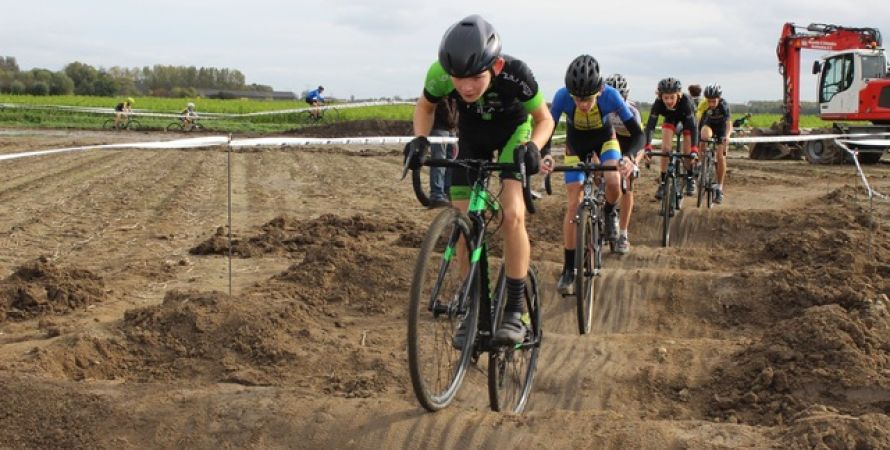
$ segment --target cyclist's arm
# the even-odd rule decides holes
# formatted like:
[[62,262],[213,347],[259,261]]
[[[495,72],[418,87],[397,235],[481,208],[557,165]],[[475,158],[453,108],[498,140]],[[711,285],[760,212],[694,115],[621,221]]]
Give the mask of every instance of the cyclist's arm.
[[413,131],[415,136],[429,136],[433,126],[436,106],[437,105],[425,97],[425,95],[421,95],[418,100],[415,106],[413,118]]
[[691,146],[693,149],[697,149],[699,142],[699,131],[695,116],[695,110],[692,102],[687,100],[685,103],[686,107],[684,108],[686,113],[683,122],[684,130],[690,130]]
[[554,129],[554,121],[550,111],[547,108],[546,103],[542,101],[531,113],[534,125],[533,126],[531,140],[540,149],[547,147],[546,153],[543,149],[541,154],[545,156],[550,153],[548,144]]
[[644,132],[644,145],[648,146],[651,145],[652,138],[652,134],[657,124],[660,111],[658,107],[660,101],[656,101],[651,108],[650,112]]
[[542,155],[546,155],[551,153],[552,138],[560,119],[564,111],[564,104],[568,97],[567,90],[562,88],[554,95],[549,112],[549,113],[554,124],[552,131],[545,146],[541,147]]
[[628,148],[622,149],[622,155],[634,160],[637,154],[644,144],[644,136],[640,125],[631,109],[627,103],[615,89],[607,86],[602,95],[603,101],[606,105],[607,110],[612,111],[612,114],[616,114],[623,124],[625,128],[630,134],[631,142]]
[[623,121],[623,123],[630,135],[631,140],[628,149],[622,149],[623,155],[635,160],[639,152],[645,145],[645,137],[639,122],[632,116],[631,118]]

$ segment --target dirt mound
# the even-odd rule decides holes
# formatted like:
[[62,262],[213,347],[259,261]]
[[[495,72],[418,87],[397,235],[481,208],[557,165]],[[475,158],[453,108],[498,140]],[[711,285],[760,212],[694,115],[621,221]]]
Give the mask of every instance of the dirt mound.
[[330,138],[353,137],[396,136],[412,136],[413,132],[412,121],[385,120],[375,119],[373,120],[366,120],[344,121],[316,126],[306,127],[290,130],[288,133],[301,136],[312,137]]
[[94,303],[106,300],[106,291],[103,279],[88,270],[80,269],[61,268],[45,257],[41,257],[20,267],[16,271],[0,283],[0,322],[6,319],[21,320],[42,315],[66,314]]
[[783,439],[788,449],[808,449],[823,448],[838,449],[842,448],[851,449],[863,449],[890,448],[890,416],[879,414],[868,414],[858,417],[854,417],[838,414],[833,408],[823,407],[815,407],[807,410],[793,425],[785,435]]
[[[385,219],[375,219],[359,214],[347,217],[325,214],[315,219],[301,220],[286,216],[279,216],[261,226],[256,235],[243,239],[233,238],[232,245],[233,255],[244,258],[266,255],[286,256],[293,253],[306,251],[308,247],[323,245],[328,242],[336,242],[352,240],[378,240],[381,233],[409,233],[415,231],[415,226],[406,220],[389,218]],[[196,255],[228,255],[228,240],[225,227],[219,227],[212,236],[191,249],[190,253]]]
[[757,343],[732,357],[732,365],[716,370],[713,383],[716,392],[712,400],[712,414],[727,420],[737,419],[745,423],[770,425],[786,423],[804,409],[817,404],[829,405],[846,413],[887,412],[890,408],[890,306],[883,298],[864,311],[848,311],[838,305],[817,306],[804,310],[801,316],[779,322]]
[[117,379],[141,381],[192,380],[205,383],[228,382],[249,385],[295,385],[334,395],[366,397],[394,389],[404,383],[400,362],[392,353],[367,348],[367,336],[357,339],[333,323],[315,320],[301,301],[272,301],[259,297],[233,298],[218,292],[170,291],[160,305],[126,311],[122,324],[108,336],[80,334],[63,340],[50,348],[36,352],[37,365],[46,372],[76,380],[99,379]]
[[3,375],[0,379],[0,427],[3,431],[0,435],[0,447],[7,448],[100,448],[102,424],[106,423],[115,413],[106,400],[95,395],[82,393],[80,388],[39,380]]
[[386,245],[378,246],[341,240],[326,243],[313,249],[302,261],[291,266],[285,271],[273,277],[270,283],[259,287],[261,291],[275,291],[279,295],[291,296],[330,312],[330,306],[338,305],[351,313],[374,314],[384,313],[404,305],[403,295],[393,297],[392,290],[394,286],[410,286],[415,251]]

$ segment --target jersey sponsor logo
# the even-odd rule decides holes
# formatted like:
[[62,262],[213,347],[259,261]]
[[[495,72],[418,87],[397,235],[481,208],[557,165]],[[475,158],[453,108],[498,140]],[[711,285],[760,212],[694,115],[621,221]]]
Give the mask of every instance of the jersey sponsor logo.
[[509,73],[502,73],[502,77],[506,80],[514,83],[520,86],[524,97],[532,97],[535,93],[531,86],[525,81],[518,78],[514,75]]
[[585,113],[576,107],[574,112],[573,121],[574,128],[578,130],[593,130],[603,128],[603,123],[602,116],[600,112],[598,102],[594,102],[592,109]]

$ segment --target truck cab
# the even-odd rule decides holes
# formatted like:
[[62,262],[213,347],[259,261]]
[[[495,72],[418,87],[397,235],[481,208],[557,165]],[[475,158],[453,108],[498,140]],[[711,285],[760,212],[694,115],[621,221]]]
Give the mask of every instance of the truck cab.
[[830,54],[814,64],[813,73],[819,74],[818,94],[820,107],[820,114],[823,120],[865,120],[883,124],[890,115],[890,79],[888,73],[886,55],[882,48],[875,49],[859,49],[842,51]]

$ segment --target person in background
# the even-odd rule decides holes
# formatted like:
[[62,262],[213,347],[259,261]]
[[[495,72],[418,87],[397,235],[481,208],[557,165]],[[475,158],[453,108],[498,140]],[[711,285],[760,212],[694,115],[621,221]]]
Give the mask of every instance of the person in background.
[[194,102],[188,102],[185,109],[181,111],[180,119],[184,130],[188,130],[199,116],[196,111]]
[[[433,127],[430,133],[430,137],[452,137],[456,136],[458,116],[456,103],[453,98],[446,97],[436,105]],[[430,167],[430,208],[450,207],[451,203],[446,193],[450,187],[451,171],[444,167]],[[437,159],[452,158],[456,157],[457,149],[456,144],[446,144],[431,144],[431,157]]]
[[121,121],[126,119],[132,111],[132,106],[134,103],[134,99],[131,97],[129,97],[123,101],[119,103],[115,106],[115,116],[114,127],[118,128]]
[[306,94],[305,99],[306,103],[313,107],[312,113],[313,117],[317,120],[320,116],[320,107],[324,104],[325,100],[322,94],[324,91],[324,86],[318,86],[318,88],[314,90],[310,91]]

